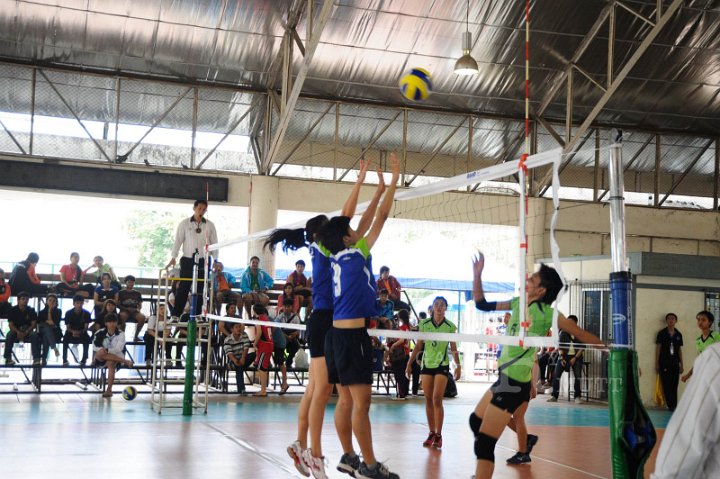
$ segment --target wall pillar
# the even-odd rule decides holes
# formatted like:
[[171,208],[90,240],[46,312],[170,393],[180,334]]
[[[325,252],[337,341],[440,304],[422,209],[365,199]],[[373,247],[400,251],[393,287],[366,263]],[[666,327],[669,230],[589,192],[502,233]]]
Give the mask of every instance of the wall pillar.
[[[250,193],[248,223],[248,230],[250,234],[260,231],[277,227],[279,195],[279,178],[271,176],[253,175],[250,181]],[[260,267],[274,277],[275,268],[274,257],[270,252],[263,249],[263,240],[249,241],[247,262],[253,256],[258,256],[260,260]]]

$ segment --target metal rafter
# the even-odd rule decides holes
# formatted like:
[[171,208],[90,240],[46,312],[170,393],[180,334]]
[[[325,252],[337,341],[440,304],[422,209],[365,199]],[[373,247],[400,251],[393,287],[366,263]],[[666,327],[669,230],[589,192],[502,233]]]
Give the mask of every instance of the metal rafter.
[[431,156],[428,160],[419,170],[405,185],[406,187],[411,185],[414,180],[424,171],[427,166],[431,163],[444,147],[452,138],[466,121],[464,117],[462,120],[442,142],[436,147]]
[[703,147],[693,160],[688,166],[677,181],[675,181],[669,190],[665,195],[661,201],[659,202],[658,206],[662,206],[669,197],[676,189],[706,152],[714,142],[714,139],[710,139]]
[[[627,172],[649,144],[653,141],[654,137],[653,135],[649,135],[647,139],[640,148],[633,156],[624,168],[623,172]],[[600,194],[597,200],[599,202],[609,193],[609,189],[607,189],[601,194]]]
[[325,117],[328,113],[335,105],[335,104],[330,103],[326,109],[316,120],[310,127],[304,136],[297,143],[277,166],[275,170],[272,174],[273,176],[277,174],[281,167],[285,165],[290,158],[305,141],[312,133],[315,129]]
[[320,41],[320,37],[329,18],[334,5],[332,0],[324,0],[323,5],[305,48],[305,54],[300,66],[293,85],[292,90],[287,97],[287,101],[283,107],[277,130],[271,142],[270,148],[263,159],[263,167],[262,174],[269,172],[270,167],[278,153],[288,128],[290,119],[294,111],[301,90]]
[[394,117],[390,119],[380,132],[375,135],[370,142],[362,151],[360,155],[355,159],[350,167],[338,177],[337,181],[342,181],[347,174],[354,168],[360,160],[364,158],[365,153],[371,149],[377,141],[385,132],[405,110],[400,110]]
[[6,131],[10,138],[20,151],[24,155],[28,154],[12,133],[5,125],[2,121],[1,119],[0,121],[0,127],[2,127],[2,129]]

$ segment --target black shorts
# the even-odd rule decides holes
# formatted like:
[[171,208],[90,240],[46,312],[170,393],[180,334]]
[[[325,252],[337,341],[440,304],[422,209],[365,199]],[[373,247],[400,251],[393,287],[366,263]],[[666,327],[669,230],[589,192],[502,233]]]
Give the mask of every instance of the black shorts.
[[273,362],[276,368],[277,367],[282,367],[285,362],[285,348],[275,347],[273,353]]
[[366,328],[345,329],[333,328],[326,334],[325,357],[328,369],[328,383],[333,384],[340,384],[344,386],[359,384],[373,385],[373,347]]
[[312,311],[310,318],[307,322],[306,333],[306,338],[309,348],[311,358],[321,357],[325,356],[325,339],[328,332],[332,327],[333,319],[333,311],[326,309],[318,309]]
[[420,374],[423,375],[432,375],[430,376],[439,375],[445,375],[449,374],[449,364],[444,366],[440,366],[435,368],[431,368],[421,367]]
[[514,413],[519,406],[524,402],[529,402],[530,396],[531,382],[520,382],[510,378],[501,372],[497,381],[490,388],[493,394],[491,404],[510,413]]

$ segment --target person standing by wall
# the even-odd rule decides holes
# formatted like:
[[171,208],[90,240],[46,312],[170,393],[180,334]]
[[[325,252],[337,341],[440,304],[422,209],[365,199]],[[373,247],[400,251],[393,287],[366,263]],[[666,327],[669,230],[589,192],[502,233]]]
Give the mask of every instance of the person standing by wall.
[[670,411],[674,411],[677,405],[677,393],[680,374],[683,374],[683,361],[682,354],[683,338],[681,332],[674,328],[678,320],[676,313],[670,313],[666,314],[665,319],[667,326],[657,333],[656,340],[656,371],[659,376],[661,381],[666,404]]

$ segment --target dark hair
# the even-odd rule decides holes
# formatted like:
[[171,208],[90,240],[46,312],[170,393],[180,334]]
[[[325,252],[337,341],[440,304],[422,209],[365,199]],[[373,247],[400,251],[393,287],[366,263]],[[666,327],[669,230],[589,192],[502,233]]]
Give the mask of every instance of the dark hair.
[[295,265],[297,266],[298,265],[306,266],[306,264],[304,260],[300,259],[301,260],[296,261]]
[[17,298],[18,300],[22,298],[28,298],[29,300],[30,295],[28,292],[22,291],[17,294]]
[[282,250],[287,253],[290,250],[297,250],[307,246],[314,241],[314,235],[329,221],[326,215],[318,215],[307,221],[305,228],[291,229],[275,229],[266,237],[263,246],[273,252],[277,243],[282,243]]
[[85,299],[86,298],[81,295],[77,294],[73,296],[73,303],[80,301],[82,301],[84,304]]
[[419,319],[424,320],[422,319],[427,319],[427,313],[425,312],[420,312],[419,314],[418,312]]
[[194,201],[193,208],[195,208],[200,204],[202,204],[206,206],[207,208],[208,204],[207,200],[203,199],[198,199]]
[[257,259],[259,263],[260,262],[260,258],[259,257],[254,255],[250,258],[249,262],[251,262],[255,259]]
[[108,299],[104,301],[103,306],[103,311],[105,310],[108,304],[113,304],[116,308],[117,306],[117,302],[113,299]]
[[30,263],[37,263],[39,260],[39,255],[36,253],[32,252],[30,253],[29,253],[26,259],[27,262]]
[[234,303],[228,303],[225,308],[226,314],[230,312],[229,311],[230,307],[236,307],[238,306]]
[[446,308],[448,306],[448,302],[446,298],[442,296],[437,296],[433,299],[433,303],[438,300],[442,300],[445,304]]
[[103,280],[107,277],[108,279],[112,279],[111,275],[108,273],[102,273],[101,278],[101,280]]
[[397,314],[398,318],[399,319],[406,323],[410,322],[409,321],[409,311],[405,309],[400,309]]
[[57,301],[58,301],[58,296],[54,293],[49,293],[46,298],[46,301],[52,297],[53,298]]
[[116,314],[112,313],[111,314],[107,314],[104,318],[104,322],[106,323],[111,322],[118,322],[118,317]]
[[677,315],[674,313],[670,312],[665,315],[665,319],[667,322],[668,318],[668,317],[673,316],[677,322],[678,318]]
[[704,311],[700,311],[696,316],[699,316],[704,315],[709,321],[710,325],[712,325],[714,321],[714,315],[710,312],[706,310],[702,310]]
[[567,319],[573,320],[576,324],[577,322],[578,324],[579,318],[575,315],[572,314],[567,316]]
[[255,303],[252,307],[254,313],[258,315],[258,316],[263,315],[268,315],[268,311],[267,310],[263,305],[259,303]]
[[327,224],[323,226],[319,233],[320,241],[332,254],[336,254],[346,248],[344,246],[343,237],[347,236],[350,224],[350,218],[345,216],[336,216],[329,220]]
[[381,275],[386,272],[388,272],[390,271],[389,267],[384,265],[380,268],[379,273]]
[[388,290],[386,289],[383,289],[379,290],[378,294],[380,295],[385,294],[389,294]]
[[70,257],[71,259],[74,256],[78,256],[79,259],[80,256],[78,252],[71,252]]
[[127,283],[129,281],[136,281],[136,278],[132,275],[127,275],[125,278],[125,282]]
[[555,301],[559,293],[563,287],[562,281],[559,275],[555,269],[543,263],[542,263],[538,272],[541,286],[546,289],[545,295],[540,300],[542,303],[550,305]]

